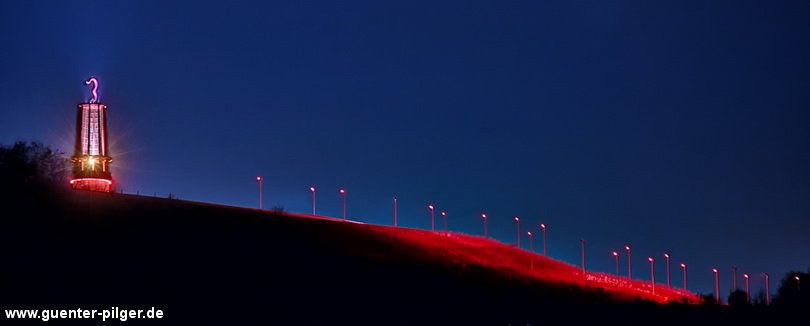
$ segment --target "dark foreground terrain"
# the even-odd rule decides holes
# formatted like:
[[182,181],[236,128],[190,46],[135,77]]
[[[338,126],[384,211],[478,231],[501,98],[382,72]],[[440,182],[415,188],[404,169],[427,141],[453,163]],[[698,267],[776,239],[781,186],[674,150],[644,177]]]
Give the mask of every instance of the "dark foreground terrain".
[[[105,323],[170,324],[442,324],[451,325],[474,324],[699,324],[764,321],[776,323],[801,319],[799,311],[691,305],[658,305],[646,301],[620,300],[602,291],[576,285],[537,281],[516,277],[491,266],[442,262],[414,244],[393,243],[370,231],[374,226],[300,217],[256,210],[141,196],[32,188],[2,191],[0,198],[0,303],[1,309],[149,309],[153,307],[164,311],[164,319],[111,321]],[[47,323],[101,324],[97,320],[52,320]],[[3,319],[2,324],[11,324],[17,320]]]

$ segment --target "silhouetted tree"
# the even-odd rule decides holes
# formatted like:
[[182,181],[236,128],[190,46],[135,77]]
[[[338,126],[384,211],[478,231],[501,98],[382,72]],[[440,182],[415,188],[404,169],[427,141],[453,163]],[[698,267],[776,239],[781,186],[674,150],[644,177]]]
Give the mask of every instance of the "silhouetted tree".
[[34,184],[57,185],[63,184],[66,180],[69,171],[70,163],[64,152],[52,149],[38,142],[25,142],[19,141],[10,146],[0,146],[0,185],[10,186],[24,184]]
[[712,305],[716,304],[716,302],[714,294],[699,294],[699,297],[701,301],[701,304],[706,305]]
[[763,306],[767,305],[768,302],[766,297],[766,293],[764,289],[759,289],[756,294],[751,296],[751,301],[752,305],[757,306]]
[[[810,307],[810,296],[808,293],[809,287],[802,288],[801,282],[810,280],[810,273],[806,273],[797,271],[789,271],[781,280],[777,293],[778,295],[773,302],[775,305],[788,306],[803,306]],[[797,281],[796,277],[800,278]]]
[[741,290],[737,290],[732,292],[731,292],[729,296],[728,297],[728,304],[731,306],[737,306],[741,307],[746,306],[751,306],[751,305],[748,301],[747,295],[745,291]]

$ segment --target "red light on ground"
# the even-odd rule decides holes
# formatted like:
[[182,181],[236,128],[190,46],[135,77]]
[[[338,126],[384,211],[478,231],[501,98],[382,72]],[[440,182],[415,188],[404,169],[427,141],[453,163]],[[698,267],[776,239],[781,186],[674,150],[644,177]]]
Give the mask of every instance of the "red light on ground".
[[111,180],[96,178],[81,178],[79,179],[74,179],[70,180],[70,184],[74,184],[76,182],[88,181],[101,182],[107,183],[109,185],[113,184]]
[[99,178],[78,178],[69,180],[69,182],[74,189],[78,189],[95,191],[106,192],[111,192],[113,183],[111,180]]

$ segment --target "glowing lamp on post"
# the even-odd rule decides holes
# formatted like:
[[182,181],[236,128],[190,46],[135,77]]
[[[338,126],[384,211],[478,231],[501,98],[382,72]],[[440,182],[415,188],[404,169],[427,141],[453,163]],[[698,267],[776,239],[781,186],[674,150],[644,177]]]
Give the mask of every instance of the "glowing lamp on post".
[[70,159],[73,164],[72,173],[70,184],[73,189],[78,189],[105,192],[111,192],[113,187],[113,180],[108,166],[114,159],[109,156],[108,147],[106,116],[107,105],[99,103],[98,88],[98,79],[92,77],[84,83],[93,86],[91,99],[86,103],[79,104],[78,109],[75,149],[74,154]]
[[683,272],[683,287],[686,292],[687,290],[687,265],[684,263],[680,263],[681,268],[682,266]]
[[671,288],[670,277],[670,257],[668,253],[664,253],[664,257],[666,258],[667,272],[667,284],[668,288]]
[[712,271],[714,272],[716,281],[716,298],[715,302],[719,304],[720,300],[719,293],[719,271],[717,268],[713,268]]
[[532,235],[533,235],[531,231],[528,231],[527,233],[530,240],[530,254],[531,252],[530,259],[530,266],[532,272],[533,270],[533,254],[534,256],[533,247],[533,240]]
[[312,215],[316,215],[316,188],[314,187],[310,187],[310,190],[312,194]]
[[257,176],[256,179],[258,183],[259,187],[259,206],[260,210],[263,209],[262,202],[262,189],[263,179],[261,176]]
[[794,276],[795,281],[796,279],[797,285],[797,291],[800,292],[800,277],[798,276]]
[[743,274],[746,284],[746,297],[747,303],[750,303],[750,292],[749,275],[747,274]]
[[655,295],[655,284],[654,261],[655,261],[652,257],[648,257],[649,262],[650,260],[651,266],[651,278],[652,294]]
[[546,245],[546,225],[542,223],[541,222],[540,226],[543,231],[543,256],[547,256]]
[[343,220],[346,221],[346,190],[344,189],[340,189],[339,192],[342,195],[343,199]]
[[442,210],[441,214],[443,218],[444,230],[445,233],[447,233],[447,213],[443,211]]
[[485,238],[488,238],[487,220],[487,216],[484,212],[482,215],[482,218],[484,222]]
[[519,217],[514,217],[515,222],[516,220],[517,226],[517,247],[519,248],[521,247],[520,242],[521,235],[520,228],[520,221]]
[[433,205],[427,205],[431,212],[431,231],[434,232],[435,232],[435,209]]
[[614,255],[616,266],[616,275],[618,278],[619,274],[619,256],[618,252],[614,251],[612,253],[613,257]]
[[630,250],[632,249],[628,246],[625,247],[625,248],[627,252],[628,262],[628,280],[632,281],[632,272],[631,259],[631,255]]

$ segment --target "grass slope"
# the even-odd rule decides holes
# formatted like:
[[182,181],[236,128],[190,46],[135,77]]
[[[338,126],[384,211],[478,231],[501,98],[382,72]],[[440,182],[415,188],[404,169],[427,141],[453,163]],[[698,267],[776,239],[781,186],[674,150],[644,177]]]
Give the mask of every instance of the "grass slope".
[[[2,192],[0,228],[2,305],[4,309],[107,309],[113,306],[129,309],[164,309],[167,323],[319,323],[339,321],[366,322],[374,324],[491,323],[525,322],[553,316],[601,319],[632,308],[661,309],[644,304],[627,304],[642,298],[659,302],[696,299],[693,295],[659,288],[653,297],[647,282],[630,282],[601,274],[582,275],[579,268],[479,237],[338,221],[334,219],[150,197],[77,191],[44,191],[31,188]],[[602,311],[604,315],[580,314],[585,309]],[[528,266],[533,258],[534,270]]]

